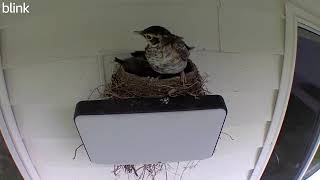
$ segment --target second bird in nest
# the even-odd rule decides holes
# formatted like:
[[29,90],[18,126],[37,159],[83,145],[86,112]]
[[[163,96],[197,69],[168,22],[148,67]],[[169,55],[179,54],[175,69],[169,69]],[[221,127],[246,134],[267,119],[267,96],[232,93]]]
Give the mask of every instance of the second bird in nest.
[[145,56],[153,70],[161,74],[176,74],[180,73],[182,82],[184,84],[186,83],[186,79],[184,70],[187,66],[189,58],[191,47],[187,46],[182,37],[173,34],[168,30],[160,26],[152,26],[140,31],[134,31],[145,38],[147,42],[147,46],[145,48]]

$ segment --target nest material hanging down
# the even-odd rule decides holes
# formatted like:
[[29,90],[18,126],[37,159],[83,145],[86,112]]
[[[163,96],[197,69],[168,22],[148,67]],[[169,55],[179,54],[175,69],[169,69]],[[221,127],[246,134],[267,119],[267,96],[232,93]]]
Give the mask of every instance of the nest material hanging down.
[[186,82],[185,86],[183,86],[181,78],[179,74],[177,75],[165,78],[153,77],[148,77],[140,76],[126,72],[124,68],[120,66],[113,75],[110,84],[106,87],[105,96],[108,97],[120,99],[139,97],[165,97],[170,96],[170,97],[190,95],[195,96],[200,96],[205,95],[206,91],[204,85],[204,78],[201,77],[195,64],[189,61],[188,66],[185,70]]

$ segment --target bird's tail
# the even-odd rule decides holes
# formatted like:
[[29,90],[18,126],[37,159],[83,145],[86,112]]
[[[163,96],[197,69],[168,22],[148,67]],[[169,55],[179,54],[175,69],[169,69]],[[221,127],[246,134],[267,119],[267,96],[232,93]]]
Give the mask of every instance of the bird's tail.
[[124,62],[125,61],[120,59],[116,57],[115,56],[114,62],[116,62],[120,64],[123,64]]
[[196,48],[192,46],[191,47],[187,45],[186,46],[189,51],[190,51],[194,49]]

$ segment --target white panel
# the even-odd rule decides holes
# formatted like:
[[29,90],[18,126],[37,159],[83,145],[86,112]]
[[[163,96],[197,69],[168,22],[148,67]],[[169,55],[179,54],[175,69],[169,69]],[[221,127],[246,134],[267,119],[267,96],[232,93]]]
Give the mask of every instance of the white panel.
[[222,127],[225,119],[226,113],[224,109],[207,109],[209,110],[150,113],[95,115],[81,115],[76,117],[75,121],[82,139],[85,145],[92,162],[103,164],[135,164],[163,162],[172,162],[190,160],[197,160],[211,157],[217,142]]
[[55,103],[70,104],[75,104],[77,101],[85,99],[89,96],[91,89],[93,89],[99,85],[99,77],[97,61],[92,59],[80,59],[76,61],[62,61],[40,65],[33,65],[28,67],[22,68],[6,69],[5,72],[7,84],[11,102],[13,104],[51,104]]
[[221,53],[194,53],[190,58],[196,63],[201,74],[206,74],[210,77],[206,78],[209,82],[207,84],[208,89],[213,93],[234,92],[241,92],[245,91],[249,92],[258,91],[269,91],[274,89],[278,89],[279,85],[281,69],[282,60],[281,56],[274,55],[269,55],[256,53],[252,54],[243,54]]
[[[3,15],[1,12],[0,17],[0,29],[8,27],[10,25],[15,24],[24,20],[28,18],[25,18],[28,16],[20,15]],[[2,0],[1,2],[3,2]]]
[[257,10],[262,11],[274,11],[278,13],[280,12],[284,14],[285,4],[285,0],[221,0],[222,4],[221,2],[222,7],[226,7],[243,8],[248,8]]
[[[183,36],[188,44],[199,48],[214,49],[218,49],[218,23],[216,1],[211,1],[203,4],[177,6],[165,5],[158,6],[152,5],[119,6],[111,8],[95,7],[98,9],[91,9],[91,6],[79,7],[73,13],[61,11],[57,14],[45,16],[38,16],[18,25],[9,27],[3,30],[2,38],[3,56],[5,66],[12,66],[57,59],[65,57],[76,56],[86,56],[96,54],[99,50],[104,49],[112,50],[117,49],[143,49],[145,45],[145,41],[140,37],[134,34],[133,31],[142,29],[152,25],[161,25],[166,27],[174,33]],[[89,13],[83,13],[88,9]]]
[[221,35],[221,42],[222,50],[226,52],[262,52],[274,54],[283,54],[284,46],[284,21],[281,13],[259,11],[258,9],[240,8],[225,7],[220,9]]
[[48,105],[43,104],[39,105],[21,105],[13,106],[13,110],[21,133],[22,133],[23,138],[63,138],[78,137],[78,133],[75,127],[73,119],[75,108],[75,106],[66,106],[62,104],[60,105]]
[[288,0],[296,4],[300,7],[301,7],[308,12],[311,13],[316,16],[320,17],[320,1],[318,0]]
[[275,91],[262,91],[260,92],[249,92],[227,93],[221,93],[225,100],[226,105],[228,108],[228,115],[225,123],[225,127],[235,127],[240,126],[246,124],[252,124],[261,125],[271,120],[273,114]]
[[[223,132],[228,134],[222,134],[221,138],[222,139],[218,142],[224,144],[222,145],[218,144],[217,151],[218,152],[232,156],[233,156],[232,153],[236,151],[235,150],[234,148],[238,149],[236,150],[243,153],[247,153],[246,155],[252,159],[252,163],[251,164],[253,168],[256,159],[255,154],[256,150],[263,145],[264,135],[264,131],[266,127],[266,122],[263,123],[258,124],[254,124],[244,123],[242,125],[232,126],[225,126],[223,130]],[[230,140],[229,134],[230,136],[235,140]],[[242,147],[240,148],[236,148],[237,147]],[[256,147],[253,149],[251,148]]]
[[[82,147],[77,151],[77,155],[75,160],[73,160],[75,150],[78,146],[82,144],[80,137],[72,138],[37,138],[25,138],[24,141],[26,142],[28,150],[37,168],[42,168],[46,166],[64,166],[65,168],[76,167],[78,168],[89,167],[91,164],[84,148]],[[99,166],[92,164],[95,166]]]

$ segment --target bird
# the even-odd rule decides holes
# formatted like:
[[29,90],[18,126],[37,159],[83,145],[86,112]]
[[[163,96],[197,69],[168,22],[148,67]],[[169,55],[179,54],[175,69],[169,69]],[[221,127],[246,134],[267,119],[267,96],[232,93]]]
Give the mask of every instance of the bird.
[[142,58],[146,60],[145,53],[145,51],[135,51],[131,53],[130,52],[131,56],[136,57]]
[[186,80],[185,72],[184,71],[187,66],[189,59],[190,51],[194,47],[190,47],[184,42],[182,37],[176,35],[171,33],[170,31],[163,27],[159,26],[152,26],[140,31],[133,31],[142,36],[146,39],[147,43],[145,50],[145,56],[151,67],[155,71],[161,74],[176,74],[180,73],[181,79],[183,86],[185,86]]
[[144,56],[144,51],[136,51],[130,54],[133,56],[125,59],[122,59],[115,57],[114,61],[120,64],[126,72],[140,76],[149,77],[158,77],[160,74],[156,72],[152,69],[150,65]]

